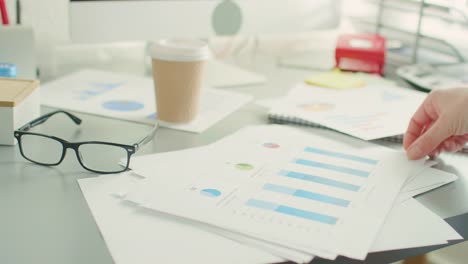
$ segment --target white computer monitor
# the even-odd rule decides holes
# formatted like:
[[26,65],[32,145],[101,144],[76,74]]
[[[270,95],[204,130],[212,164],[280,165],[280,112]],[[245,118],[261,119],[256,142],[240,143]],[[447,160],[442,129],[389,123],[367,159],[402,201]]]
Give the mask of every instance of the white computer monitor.
[[151,40],[172,37],[200,37],[204,38],[216,35],[232,35],[236,34],[249,35],[288,33],[336,27],[339,20],[339,0],[217,0],[107,0],[70,0],[70,30],[72,42],[80,42],[95,43],[136,40]]

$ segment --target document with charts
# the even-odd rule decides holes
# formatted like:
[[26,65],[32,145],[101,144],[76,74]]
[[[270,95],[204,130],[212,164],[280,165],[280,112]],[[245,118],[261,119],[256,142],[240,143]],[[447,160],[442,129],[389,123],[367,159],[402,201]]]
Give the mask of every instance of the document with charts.
[[423,101],[427,94],[393,85],[371,84],[361,88],[342,90],[336,90],[303,84],[298,84],[291,90],[287,96],[281,100],[276,101],[269,114],[270,119],[282,122],[289,122],[310,125],[324,126],[361,139],[370,140],[394,136],[404,134],[412,116]]
[[[360,259],[365,258],[395,199],[408,176],[423,167],[417,162],[409,162],[402,153],[384,149],[361,149],[322,137],[305,133],[293,128],[277,126],[261,126],[244,129],[227,138],[206,156],[200,155],[188,159],[162,165],[161,171],[169,171],[177,166],[179,173],[181,167],[186,168],[181,177],[153,177],[140,189],[127,195],[127,199],[151,209],[190,219],[311,254],[332,259],[339,255]],[[152,193],[143,200],[137,198],[139,193]],[[352,244],[348,238],[353,238]]]
[[[153,80],[149,78],[96,70],[87,69],[79,71],[42,85],[41,90],[41,104],[74,111],[143,123],[154,124],[157,118]],[[251,96],[233,92],[216,89],[204,89],[201,95],[199,113],[195,120],[186,124],[173,124],[160,122],[161,126],[197,133],[202,132],[251,100]]]

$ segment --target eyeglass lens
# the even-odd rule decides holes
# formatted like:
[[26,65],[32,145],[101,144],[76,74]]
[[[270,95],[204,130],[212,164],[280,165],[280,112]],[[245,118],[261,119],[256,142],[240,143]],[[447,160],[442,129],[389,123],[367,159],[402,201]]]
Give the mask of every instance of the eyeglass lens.
[[59,163],[62,157],[63,151],[63,147],[62,143],[54,139],[49,138],[44,136],[36,135],[32,135],[26,134],[21,136],[21,146],[23,154],[26,158],[39,163],[47,165],[53,165]]
[[90,143],[86,143],[79,146],[78,151],[79,156],[83,166],[91,170],[103,172],[119,172],[124,170],[128,165],[128,153],[126,149],[122,147],[113,145],[103,144]]

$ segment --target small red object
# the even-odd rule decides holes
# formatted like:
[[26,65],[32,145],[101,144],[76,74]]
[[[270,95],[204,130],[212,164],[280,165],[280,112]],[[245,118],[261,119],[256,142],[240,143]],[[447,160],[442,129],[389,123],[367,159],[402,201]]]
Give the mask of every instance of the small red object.
[[4,25],[8,25],[9,23],[8,14],[6,6],[5,0],[0,0],[0,12],[2,19],[2,24]]
[[343,70],[352,71],[356,71],[372,73],[383,75],[385,60],[385,38],[376,34],[345,34],[339,36],[335,53],[336,67]]

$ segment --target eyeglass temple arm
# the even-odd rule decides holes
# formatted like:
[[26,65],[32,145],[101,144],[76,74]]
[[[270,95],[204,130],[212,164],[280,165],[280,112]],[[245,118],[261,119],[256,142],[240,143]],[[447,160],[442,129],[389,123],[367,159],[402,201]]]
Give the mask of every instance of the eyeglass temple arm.
[[80,125],[82,121],[81,119],[70,113],[62,110],[57,110],[44,115],[37,118],[26,124],[18,129],[20,131],[27,131],[32,128],[45,122],[51,117],[56,114],[61,113],[66,114],[75,124]]
[[159,125],[157,122],[152,129],[149,134],[133,145],[137,148],[135,149],[138,150],[139,148],[147,143],[153,139],[156,132],[159,127]]

